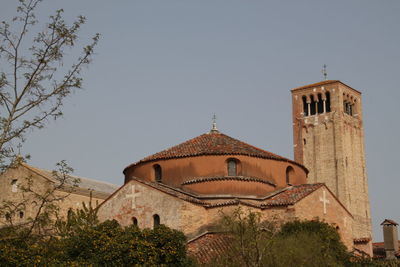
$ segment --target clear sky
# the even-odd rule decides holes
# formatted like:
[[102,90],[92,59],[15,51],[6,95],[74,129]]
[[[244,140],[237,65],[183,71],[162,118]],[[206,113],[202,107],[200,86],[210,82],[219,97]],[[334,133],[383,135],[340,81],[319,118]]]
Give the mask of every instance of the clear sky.
[[[52,170],[57,161],[66,159],[78,175],[119,184],[123,183],[122,168],[144,157],[209,131],[213,112],[217,114],[219,129],[230,136],[289,158],[293,158],[290,89],[323,80],[321,69],[323,64],[328,64],[328,79],[338,79],[362,92],[369,187],[375,240],[382,240],[380,224],[386,217],[400,222],[399,204],[400,128],[399,109],[400,91],[399,85],[400,69],[400,1],[396,0],[312,0],[249,0],[203,0],[199,1],[167,0],[118,1],[92,0],[46,0],[41,4],[38,18],[44,22],[55,9],[63,8],[68,22],[81,13],[88,20],[81,32],[80,44],[85,44],[96,31],[102,35],[93,63],[83,73],[85,89],[78,91],[65,102],[64,118],[48,124],[47,128],[30,133],[22,152],[32,154],[31,165]],[[0,21],[15,15],[16,0],[1,0]]]

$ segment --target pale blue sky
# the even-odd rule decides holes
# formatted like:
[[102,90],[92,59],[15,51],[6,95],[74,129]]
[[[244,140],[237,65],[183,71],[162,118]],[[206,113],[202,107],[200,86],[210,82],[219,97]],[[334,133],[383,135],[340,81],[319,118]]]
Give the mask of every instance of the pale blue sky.
[[[96,31],[102,35],[93,64],[83,73],[85,90],[78,91],[66,101],[63,120],[49,123],[46,129],[31,133],[23,151],[34,156],[29,163],[38,167],[52,169],[57,161],[65,158],[75,170],[76,175],[122,184],[124,167],[144,157],[209,131],[212,114],[217,113],[219,130],[233,137],[286,157],[293,158],[290,89],[322,80],[321,66],[328,64],[328,79],[338,79],[363,92],[363,104],[368,174],[375,240],[383,240],[379,223],[386,217],[400,222],[398,189],[400,185],[399,170],[400,130],[398,113],[400,65],[400,1],[396,0],[278,1],[211,0],[191,1],[175,0],[109,1],[47,0],[41,5],[38,17],[44,21],[55,9],[64,8],[68,20],[82,13],[88,20],[80,34],[83,45]],[[7,19],[14,14],[16,0],[3,0],[0,11],[0,20]]]

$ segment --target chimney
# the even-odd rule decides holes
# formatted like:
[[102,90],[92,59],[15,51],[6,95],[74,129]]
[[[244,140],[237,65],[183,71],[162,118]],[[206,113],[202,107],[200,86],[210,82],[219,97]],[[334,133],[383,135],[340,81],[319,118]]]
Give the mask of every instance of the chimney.
[[398,237],[397,225],[398,225],[395,221],[387,219],[386,219],[380,224],[383,226],[384,246],[386,254],[386,258],[389,259],[395,259],[398,251],[399,250]]

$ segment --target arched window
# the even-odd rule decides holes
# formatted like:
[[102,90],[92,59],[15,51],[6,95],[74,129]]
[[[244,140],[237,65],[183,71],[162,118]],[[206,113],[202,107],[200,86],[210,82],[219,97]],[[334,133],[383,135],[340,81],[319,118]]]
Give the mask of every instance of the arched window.
[[308,116],[309,115],[308,112],[308,106],[306,96],[304,96],[302,97],[303,105],[303,112],[304,116]]
[[162,180],[162,170],[160,165],[156,164],[155,166],[154,164],[154,169],[155,181],[157,182],[161,182]]
[[331,107],[330,94],[329,92],[326,92],[326,112],[330,112],[331,111]]
[[322,95],[320,94],[318,94],[318,105],[317,103],[318,110],[318,114],[320,114],[324,112],[323,110],[323,106],[324,104],[322,99]]
[[313,95],[311,95],[310,98],[311,98],[310,111],[311,114],[309,115],[315,115],[316,113],[316,102],[317,104],[316,100],[315,100]]
[[294,171],[293,167],[289,166],[286,169],[286,184],[291,185],[293,181],[295,171],[294,173]]
[[19,217],[22,219],[24,216],[24,212],[22,211],[19,212]]
[[138,225],[138,221],[136,217],[132,217],[132,221],[133,225],[137,226]]
[[158,214],[154,214],[153,217],[153,226],[154,228],[159,225],[160,225],[160,216]]
[[237,160],[235,159],[228,159],[227,163],[228,171],[228,176],[237,176]]

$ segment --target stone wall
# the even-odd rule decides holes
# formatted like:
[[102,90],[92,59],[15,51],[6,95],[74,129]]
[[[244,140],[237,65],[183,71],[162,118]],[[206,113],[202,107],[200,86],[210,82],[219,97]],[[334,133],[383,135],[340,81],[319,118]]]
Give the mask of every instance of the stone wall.
[[[29,217],[33,218],[36,214],[40,205],[40,201],[29,194],[23,192],[20,187],[27,185],[28,178],[32,179],[32,187],[35,192],[43,193],[54,185],[51,181],[36,173],[20,165],[17,167],[8,169],[5,173],[0,176],[0,204],[4,201],[11,201],[15,203],[24,203],[22,210],[23,214],[18,213],[12,218],[14,223],[24,223]],[[68,196],[62,201],[58,202],[61,216],[66,216],[69,209],[81,208],[84,201],[87,205],[90,200],[90,194],[83,195],[75,193],[69,193],[62,191],[56,191],[56,196]],[[96,198],[92,198],[92,205],[95,206],[104,201],[104,199]],[[4,215],[0,219],[0,226],[6,224],[6,219]],[[16,182],[16,186],[12,184]]]

